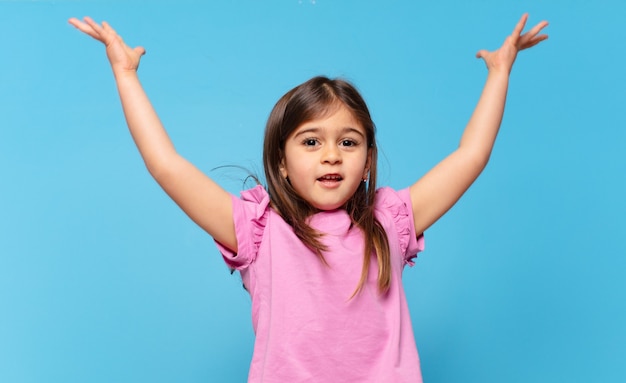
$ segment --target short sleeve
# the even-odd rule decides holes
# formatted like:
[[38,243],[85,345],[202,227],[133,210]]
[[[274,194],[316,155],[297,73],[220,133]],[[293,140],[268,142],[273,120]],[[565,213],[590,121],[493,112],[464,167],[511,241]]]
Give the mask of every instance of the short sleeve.
[[385,187],[377,190],[376,200],[376,210],[383,210],[382,214],[387,214],[393,222],[396,231],[400,249],[406,265],[414,266],[414,260],[419,252],[423,251],[425,246],[423,232],[418,237],[415,231],[410,194],[408,188],[398,191]]
[[269,195],[262,186],[259,185],[251,189],[241,192],[241,198],[232,195],[233,213],[233,218],[237,242],[238,252],[234,253],[216,241],[216,244],[225,261],[229,268],[239,270],[247,268],[256,258],[264,232],[269,210]]

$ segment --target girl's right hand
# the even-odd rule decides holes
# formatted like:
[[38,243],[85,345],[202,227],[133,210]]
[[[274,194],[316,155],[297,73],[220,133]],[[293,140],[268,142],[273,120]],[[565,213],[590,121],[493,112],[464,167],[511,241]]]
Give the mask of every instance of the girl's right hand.
[[87,16],[82,21],[75,18],[70,18],[69,23],[84,33],[101,42],[106,46],[106,52],[114,73],[122,106],[130,132],[149,172],[164,190],[182,209],[190,218],[212,236],[215,240],[234,252],[239,251],[234,223],[231,195],[188,161],[178,154],[140,83],[136,73],[141,57],[145,52],[143,47],[129,48],[118,34],[105,22],[100,25]]
[[125,73],[131,72],[133,73],[137,71],[141,56],[145,54],[145,49],[142,47],[131,48],[125,44],[123,40],[108,23],[104,22],[100,25],[87,16],[81,21],[76,18],[69,19],[69,23],[84,33],[101,42],[106,46],[106,52],[114,73],[116,76]]

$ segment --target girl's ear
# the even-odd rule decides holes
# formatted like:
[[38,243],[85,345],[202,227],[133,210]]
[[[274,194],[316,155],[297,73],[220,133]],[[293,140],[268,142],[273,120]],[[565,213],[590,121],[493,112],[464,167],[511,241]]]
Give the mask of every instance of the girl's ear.
[[368,179],[369,177],[369,171],[371,166],[372,156],[372,148],[368,149],[367,157],[365,166],[364,171],[363,179]]
[[287,178],[288,176],[288,174],[285,165],[284,157],[283,157],[280,162],[279,169],[283,178]]

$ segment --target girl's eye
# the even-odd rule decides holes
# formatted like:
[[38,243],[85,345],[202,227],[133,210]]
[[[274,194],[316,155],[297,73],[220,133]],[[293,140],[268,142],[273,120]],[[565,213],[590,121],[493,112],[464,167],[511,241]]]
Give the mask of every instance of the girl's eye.
[[303,142],[304,145],[307,146],[315,146],[317,144],[317,140],[313,139],[305,139]]
[[344,139],[346,140],[342,140],[340,144],[342,145],[340,146],[351,147],[355,146],[357,145],[356,141],[348,139]]

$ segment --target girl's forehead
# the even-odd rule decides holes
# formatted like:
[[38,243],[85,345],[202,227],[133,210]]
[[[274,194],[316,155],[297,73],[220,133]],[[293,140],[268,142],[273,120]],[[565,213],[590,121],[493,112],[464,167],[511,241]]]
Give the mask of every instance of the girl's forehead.
[[324,110],[324,112],[303,123],[296,127],[292,133],[293,134],[304,129],[319,128],[317,129],[334,128],[351,128],[365,135],[365,129],[360,122],[353,111],[347,107],[342,103],[334,103]]

